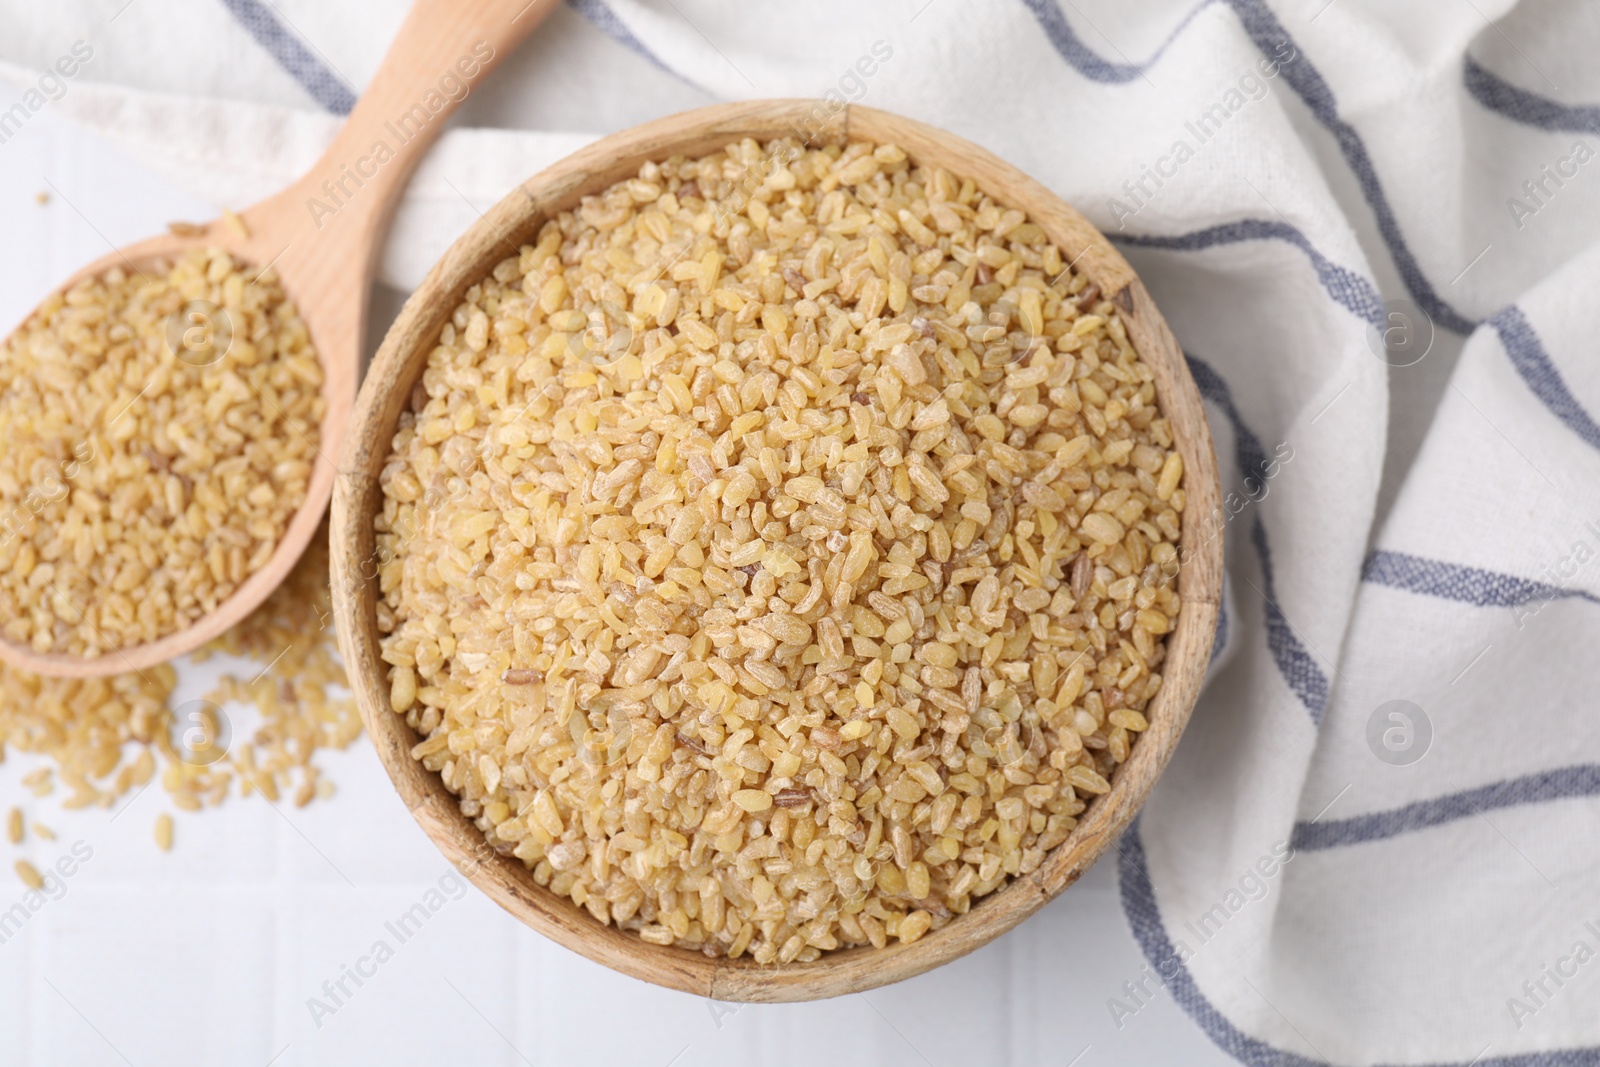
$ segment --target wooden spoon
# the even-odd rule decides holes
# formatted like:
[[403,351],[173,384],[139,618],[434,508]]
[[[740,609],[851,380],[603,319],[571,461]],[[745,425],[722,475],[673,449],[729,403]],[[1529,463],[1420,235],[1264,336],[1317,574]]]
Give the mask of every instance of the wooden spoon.
[[488,74],[553,8],[557,0],[417,0],[380,67],[324,156],[294,185],[232,218],[188,228],[130,245],[84,267],[64,283],[63,290],[119,266],[132,273],[193,249],[220,248],[244,264],[273,267],[309,330],[323,368],[325,413],[320,429],[319,452],[306,497],[266,565],[248,577],[225,601],[192,625],[151,643],[109,651],[94,657],[36,652],[30,647],[0,638],[0,659],[16,667],[54,676],[91,677],[144,669],[197,649],[247,616],[283,581],[319,527],[337,474],[332,458],[338,455],[359,382],[370,287],[381,237],[410,175],[451,114]]

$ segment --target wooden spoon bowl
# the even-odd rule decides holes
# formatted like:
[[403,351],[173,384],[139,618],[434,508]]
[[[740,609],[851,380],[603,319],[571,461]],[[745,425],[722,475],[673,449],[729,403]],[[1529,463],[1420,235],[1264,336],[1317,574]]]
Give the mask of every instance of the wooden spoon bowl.
[[360,377],[370,284],[385,227],[412,171],[459,104],[556,4],[549,0],[417,0],[374,78],[322,159],[289,188],[231,218],[176,230],[115,251],[81,269],[63,284],[62,291],[119,266],[130,275],[148,273],[158,261],[173,262],[189,250],[218,248],[246,266],[272,267],[308,329],[322,366],[325,414],[320,426],[317,457],[306,495],[268,561],[212,611],[183,629],[151,643],[109,651],[94,657],[37,652],[28,646],[0,638],[0,661],[37,673],[68,677],[91,677],[145,669],[192,651],[225,632],[259,606],[285,578],[321,524],[335,479],[335,465]]
[[[697,995],[733,1001],[794,1001],[858,992],[921,973],[979,947],[1016,925],[1076,880],[1130,822],[1174,750],[1201,687],[1213,639],[1222,584],[1222,542],[1204,522],[1219,509],[1219,474],[1201,400],[1176,342],[1131,267],[1094,227],[1040,184],[973,144],[934,128],[877,110],[853,106],[832,114],[814,101],[765,101],[714,106],[662,119],[606,138],[529,179],[458,239],[407,303],[379,350],[357,402],[333,497],[331,551],[337,628],[346,665],[366,727],[400,796],[441,851],[489,896],[523,922],[574,951],[629,975]],[[1154,372],[1157,394],[1186,465],[1179,587],[1183,608],[1168,640],[1163,686],[1146,711],[1150,724],[1114,775],[1111,791],[1091,802],[1072,834],[1035,869],[977,902],[970,911],[909,945],[834,950],[809,963],[764,965],[649,944],[634,933],[605,924],[538,884],[522,861],[493,852],[438,776],[409,755],[420,739],[390,707],[387,667],[380,658],[374,520],[383,500],[379,479],[401,413],[441,331],[468,288],[533,237],[545,220],[636,172],[645,161],[708,153],[744,137],[766,140],[786,134],[826,143],[854,138],[899,144],[916,161],[969,177],[1000,202],[1023,209],[1116,305],[1136,350]]]

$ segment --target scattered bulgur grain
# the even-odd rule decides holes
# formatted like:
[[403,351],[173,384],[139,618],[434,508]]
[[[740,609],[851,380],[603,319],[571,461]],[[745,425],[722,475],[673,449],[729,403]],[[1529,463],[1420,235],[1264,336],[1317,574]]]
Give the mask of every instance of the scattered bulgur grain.
[[31,890],[41,890],[45,884],[43,878],[35,866],[26,860],[17,860],[14,868],[21,881]]
[[170,813],[161,813],[154,824],[154,838],[159,848],[163,851],[170,851],[173,844],[173,821]]
[[273,273],[237,266],[226,253],[196,251],[132,277],[119,267],[49,297],[0,348],[0,559],[0,637],[36,650],[91,657],[168,636],[211,611],[268,559],[309,487],[322,413],[321,370],[306,328]]
[[[48,767],[41,767],[21,778],[21,784],[32,792],[36,797],[47,795],[53,791],[53,770]],[[0,678],[8,671],[8,667],[0,664]]]
[[[247,771],[270,800],[282,794],[303,797],[302,806],[314,796],[328,796],[319,788],[324,782],[312,760],[320,750],[347,748],[363,731],[336,646],[329,581],[326,523],[286,581],[254,613],[201,652],[222,651],[272,665],[270,670],[247,681],[226,674],[206,698],[221,705],[230,701],[254,705],[262,720],[254,737],[234,740],[227,763],[233,773],[243,778]],[[204,791],[206,775],[196,775],[189,789],[198,795]]]
[[36,792],[48,792],[57,773],[70,791],[67,808],[106,807],[156,777],[181,809],[196,810],[222,803],[237,783],[239,794],[257,790],[270,798],[293,791],[300,798],[332,796],[332,784],[320,777],[313,761],[319,750],[347,747],[362,730],[333,641],[325,532],[316,537],[286,581],[255,612],[194,657],[201,660],[217,650],[248,657],[263,665],[245,680],[225,674],[206,699],[222,709],[231,702],[253,704],[262,719],[253,736],[234,737],[223,758],[207,764],[187,763],[174,741],[175,719],[171,697],[178,676],[169,663],[137,673],[94,679],[52,679],[0,665],[0,756],[6,747],[43,756],[50,762],[22,778]]
[[439,336],[381,475],[378,618],[393,707],[421,737],[412,755],[439,775],[493,847],[523,859],[538,882],[648,941],[781,965],[846,945],[915,941],[1045,859],[1125,759],[1161,682],[1165,633],[1181,609],[1173,582],[1184,490],[1152,382],[1116,314],[1035,224],[942,169],[920,167],[892,144],[819,147],[745,141],[701,159],[671,158],[560,215],[468,292]]
[[36,822],[32,824],[32,829],[35,834],[43,840],[48,841],[53,841],[57,839],[57,835],[54,830],[44,824]]
[[13,807],[10,811],[8,819],[8,838],[12,844],[20,844],[24,839],[24,815],[20,808]]

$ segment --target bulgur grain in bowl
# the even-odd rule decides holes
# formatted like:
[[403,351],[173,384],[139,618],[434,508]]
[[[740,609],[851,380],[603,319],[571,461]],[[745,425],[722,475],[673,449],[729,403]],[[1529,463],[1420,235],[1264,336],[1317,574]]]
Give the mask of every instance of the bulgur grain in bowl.
[[479,885],[524,920],[604,963],[663,984],[728,999],[799,999],[853,991],[921,972],[999,935],[1076,878],[1135,811],[1174,745],[1198,689],[1215,622],[1221,545],[1183,540],[1216,498],[1214,458],[1192,383],[1145,291],[1102,237],[1041,187],[964,141],[897,117],[854,107],[818,135],[798,137],[812,105],[779,102],[706,108],[608,139],[530,181],[455,246],[396,323],[363,390],[334,511],[335,594],[359,701],[391,775],[422,824]]

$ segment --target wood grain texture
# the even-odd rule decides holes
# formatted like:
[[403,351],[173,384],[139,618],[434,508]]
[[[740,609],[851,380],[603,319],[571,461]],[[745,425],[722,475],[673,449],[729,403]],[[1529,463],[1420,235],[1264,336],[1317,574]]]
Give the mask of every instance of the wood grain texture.
[[[89,657],[42,653],[0,638],[0,660],[37,673],[81,678],[145,669],[192,651],[226,631],[256,608],[284,580],[321,524],[337,473],[334,462],[341,446],[361,375],[370,288],[381,243],[397,201],[416,166],[459,104],[557,4],[550,0],[420,0],[412,8],[373,79],[321,160],[289,188],[239,213],[248,235],[219,219],[185,235],[165,234],[119,250],[82,268],[63,284],[63,289],[117,267],[137,274],[192,249],[222,248],[243,263],[273,267],[307,325],[324,371],[325,414],[320,427],[319,451],[306,498],[265,566],[253,574],[225,601],[193,625],[156,642]],[[448,76],[467,87],[467,94],[440,84]]]
[[[1217,464],[1201,400],[1176,342],[1131,267],[1097,230],[1047,189],[988,152],[945,132],[884,112],[854,106],[819,124],[822,107],[815,101],[763,101],[715,106],[669,117],[604,139],[543,171],[501,202],[458,240],[409,300],[380,349],[358,399],[333,496],[332,553],[337,634],[363,718],[395,787],[429,837],[478,887],[523,922],[577,952],[627,974],[671,988],[722,1000],[775,1002],[814,999],[862,991],[912,976],[971,951],[1015,926],[1083,874],[1131,820],[1169,759],[1196,700],[1209,659],[1222,585],[1221,539],[1205,540],[1200,520],[1220,506]],[[899,143],[918,161],[969,176],[996,199],[1026,211],[1117,305],[1133,344],[1154,372],[1158,396],[1186,464],[1183,561],[1178,580],[1183,607],[1168,643],[1164,686],[1146,711],[1151,724],[1114,776],[1112,792],[1091,802],[1073,833],[1038,869],[984,898],[967,914],[911,944],[834,951],[811,963],[766,966],[649,944],[632,933],[599,923],[578,907],[538,885],[522,862],[493,853],[441,781],[409,756],[419,739],[389,707],[387,669],[379,656],[374,518],[382,503],[377,477],[389,453],[396,422],[441,327],[469,288],[532,236],[548,216],[635,173],[644,161],[713,150],[739,137],[771,138],[799,131],[827,141],[854,137]]]

